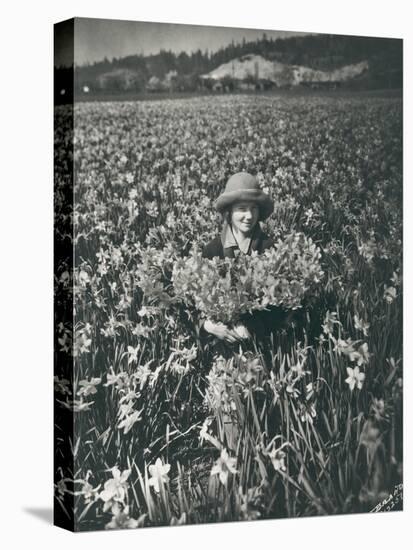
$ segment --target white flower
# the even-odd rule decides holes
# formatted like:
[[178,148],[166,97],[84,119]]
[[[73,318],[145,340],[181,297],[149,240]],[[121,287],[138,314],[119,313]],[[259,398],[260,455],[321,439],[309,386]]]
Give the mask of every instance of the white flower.
[[142,410],[133,412],[133,413],[128,416],[127,416],[117,425],[118,429],[120,429],[124,428],[124,434],[126,435],[130,430],[136,422],[138,422],[141,418]]
[[361,389],[365,378],[365,373],[361,372],[358,366],[357,365],[354,369],[350,367],[347,367],[348,378],[344,381],[349,385],[351,391],[354,391],[353,390],[356,385],[358,389]]
[[325,316],[324,323],[322,326],[323,330],[325,334],[332,334],[334,329],[334,325],[336,324],[341,325],[337,318],[337,313],[328,311],[327,312]]
[[105,525],[105,529],[114,529],[135,528],[139,526],[139,522],[129,516],[129,506],[125,506],[123,511],[119,503],[115,502],[112,507],[111,511],[112,515],[112,519],[109,523]]
[[127,482],[126,482],[132,470],[126,470],[121,473],[117,466],[111,469],[113,478],[105,482],[104,486],[104,490],[99,495],[102,500],[106,503],[110,501],[110,500],[123,501],[125,497],[128,486]]
[[82,481],[83,485],[82,484],[82,489],[75,494],[81,495],[83,496],[86,504],[88,504],[95,501],[99,498],[98,492],[100,487],[100,484],[95,488],[89,483],[87,479]]
[[354,325],[356,329],[362,331],[365,336],[369,335],[368,334],[368,330],[370,326],[370,324],[366,322],[359,318],[357,314],[354,317]]
[[83,270],[81,270],[78,275],[78,279],[80,284],[82,287],[86,287],[87,284],[90,283],[90,278],[87,272]]
[[126,372],[121,371],[123,372],[121,372],[117,374],[108,373],[107,376],[107,382],[103,385],[106,387],[117,384],[116,385],[119,390],[120,389],[124,387],[125,383],[124,378],[128,376]]
[[[73,403],[73,411],[76,412],[86,411],[90,410],[90,408],[94,403],[94,401],[86,402],[82,401],[84,400],[82,399],[78,400],[74,400]],[[70,408],[71,406],[67,407]]]
[[315,408],[313,404],[307,403],[307,404],[302,406],[300,414],[301,421],[304,422],[308,422],[313,423],[313,418],[317,417],[316,416],[316,412]]
[[90,347],[92,340],[83,332],[81,333],[76,333],[74,341],[74,345],[73,354],[76,357],[80,355],[81,354],[90,352]]
[[228,474],[230,473],[234,474],[238,472],[235,468],[236,463],[236,459],[229,457],[228,452],[224,448],[216,462],[211,470],[210,475],[219,475],[220,480],[223,485],[227,485]]
[[385,284],[385,289],[383,297],[389,304],[392,303],[397,296],[397,290],[393,286],[389,287],[388,288]]
[[155,463],[155,465],[150,465],[148,469],[151,476],[149,480],[149,484],[153,486],[155,491],[158,493],[160,492],[160,484],[164,485],[163,484],[169,481],[168,473],[171,466],[168,464],[162,464],[161,458],[158,458]]
[[370,355],[368,351],[368,345],[367,343],[363,343],[358,349],[358,353],[357,362],[358,366],[368,363],[369,359],[370,359]]
[[131,346],[128,346],[128,356],[129,354],[128,360],[128,364],[132,363],[133,362],[137,362],[137,355],[140,350],[140,346],[139,343],[137,347],[135,348]]
[[148,365],[150,364],[148,363],[144,364],[146,365],[141,365],[139,366],[137,371],[134,375],[134,378],[139,381],[140,385],[140,389],[142,389],[145,385],[148,379],[151,375],[152,374],[151,370]]
[[101,378],[91,378],[90,382],[86,379],[79,382],[80,388],[77,392],[77,395],[86,397],[97,393],[96,387],[95,386],[99,384],[101,382]]
[[268,455],[270,458],[273,466],[276,471],[284,471],[286,470],[285,461],[286,453],[280,448],[278,449],[274,449],[270,451]]
[[212,423],[212,419],[210,418],[206,418],[200,430],[199,437],[201,442],[202,441],[208,438],[208,429],[211,423]]

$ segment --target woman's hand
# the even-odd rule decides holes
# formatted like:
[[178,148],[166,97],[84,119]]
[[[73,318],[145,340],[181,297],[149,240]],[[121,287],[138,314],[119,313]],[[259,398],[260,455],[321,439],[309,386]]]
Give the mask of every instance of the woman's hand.
[[251,339],[251,335],[249,331],[245,325],[241,323],[239,323],[233,328],[233,332],[235,332],[242,340]]
[[248,331],[244,325],[238,325],[234,329],[230,329],[228,326],[221,322],[216,323],[208,319],[204,322],[204,328],[206,331],[220,339],[222,339],[232,343],[239,342],[245,339],[251,337]]

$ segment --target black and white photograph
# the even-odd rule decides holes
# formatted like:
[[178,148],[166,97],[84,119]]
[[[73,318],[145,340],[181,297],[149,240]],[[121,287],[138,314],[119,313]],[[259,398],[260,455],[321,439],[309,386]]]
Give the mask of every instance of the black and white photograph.
[[353,514],[403,510],[403,39],[395,38],[86,18],[74,18],[54,25],[54,327],[54,469],[54,524],[75,531],[109,530]]
[[408,2],[363,1],[228,2],[74,0],[70,3],[14,1],[3,7],[1,115],[2,152],[1,171],[2,299],[0,359],[3,389],[1,401],[2,548],[82,549],[146,548],[210,550],[214,548],[299,547],[307,550],[408,547],[411,520],[410,359],[413,355],[411,294],[412,162],[412,36]]

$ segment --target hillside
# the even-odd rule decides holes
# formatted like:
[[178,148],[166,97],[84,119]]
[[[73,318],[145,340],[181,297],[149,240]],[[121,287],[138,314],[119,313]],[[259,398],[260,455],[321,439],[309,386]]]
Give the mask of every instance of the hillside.
[[221,65],[212,71],[200,76],[203,79],[221,80],[227,78],[231,78],[237,80],[247,80],[254,81],[265,80],[273,83],[279,87],[289,85],[298,85],[302,83],[319,82],[343,82],[359,76],[369,69],[369,65],[367,61],[362,61],[358,63],[348,65],[328,71],[316,70],[308,67],[297,65],[290,65],[266,59],[260,55],[255,55],[251,54],[230,61]]

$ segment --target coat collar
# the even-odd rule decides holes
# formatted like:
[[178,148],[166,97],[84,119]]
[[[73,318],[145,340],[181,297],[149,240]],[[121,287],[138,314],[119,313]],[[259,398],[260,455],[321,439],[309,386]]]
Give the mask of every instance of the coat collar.
[[[247,255],[251,250],[256,250],[258,246],[259,241],[262,237],[263,234],[259,222],[255,227],[252,235],[249,239],[245,240],[241,246],[239,246],[233,234],[231,225],[226,222],[224,222],[221,234],[221,242],[225,253],[231,251],[237,253],[240,251]],[[233,254],[224,254],[226,255],[233,256]]]

